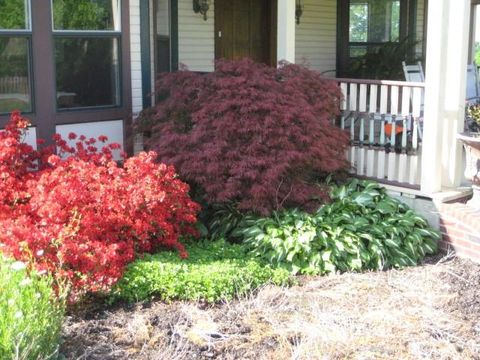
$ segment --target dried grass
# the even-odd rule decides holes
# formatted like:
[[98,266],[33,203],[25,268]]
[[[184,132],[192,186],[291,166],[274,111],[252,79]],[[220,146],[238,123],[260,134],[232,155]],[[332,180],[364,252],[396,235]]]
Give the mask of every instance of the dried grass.
[[[373,273],[333,275],[329,277],[306,279],[303,285],[287,289],[270,286],[264,287],[254,296],[215,307],[204,308],[194,302],[173,305],[155,304],[149,309],[137,310],[133,314],[116,314],[128,322],[114,328],[106,328],[113,357],[102,351],[102,359],[190,359],[194,358],[243,359],[439,359],[480,359],[480,330],[480,314],[465,316],[458,304],[458,295],[455,291],[455,282],[467,281],[457,267],[466,265],[462,262],[443,259],[437,263],[404,270]],[[90,352],[90,359],[99,359],[91,343],[84,353]],[[148,321],[154,313],[161,319],[157,325]],[[479,287],[478,283],[467,286]]]

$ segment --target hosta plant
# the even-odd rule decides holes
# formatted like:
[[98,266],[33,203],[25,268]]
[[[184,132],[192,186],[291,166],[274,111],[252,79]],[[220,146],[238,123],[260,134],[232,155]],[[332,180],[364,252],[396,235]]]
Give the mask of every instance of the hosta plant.
[[224,205],[217,205],[213,206],[212,214],[208,220],[208,235],[213,239],[227,238],[233,241],[235,230],[239,225],[245,218],[247,214],[238,210],[235,204],[226,204]]
[[345,185],[334,187],[331,194],[332,202],[322,207],[316,213],[311,214],[298,210],[288,210],[274,213],[269,217],[247,216],[234,232],[235,236],[242,237],[253,253],[275,265],[287,268],[293,273],[310,274],[321,274],[339,271],[358,271],[370,269],[385,269],[391,267],[403,267],[417,264],[428,254],[434,254],[437,250],[438,233],[429,227],[426,221],[401,202],[386,195],[385,189],[372,182],[354,180]]

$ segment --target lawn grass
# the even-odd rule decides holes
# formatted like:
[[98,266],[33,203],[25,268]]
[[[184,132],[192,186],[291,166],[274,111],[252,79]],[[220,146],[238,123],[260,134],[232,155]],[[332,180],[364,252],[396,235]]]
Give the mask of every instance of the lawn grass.
[[19,110],[22,112],[28,112],[32,109],[30,109],[30,104],[27,103],[23,101],[15,99],[0,99],[0,113],[6,113],[10,112],[14,110]]

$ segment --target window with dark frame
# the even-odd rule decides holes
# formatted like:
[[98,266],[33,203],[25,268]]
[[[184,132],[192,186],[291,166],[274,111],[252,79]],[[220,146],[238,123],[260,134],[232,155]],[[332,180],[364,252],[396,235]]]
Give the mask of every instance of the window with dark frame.
[[57,101],[57,109],[61,110],[94,107],[110,107],[120,105],[120,77],[121,9],[119,0],[52,0],[52,17],[54,44],[55,78]]
[[30,0],[9,0],[7,1],[0,1],[0,114],[7,113],[17,109],[27,113],[32,112],[33,108],[31,64],[31,38],[32,40]]
[[155,66],[155,74],[172,71],[171,50],[171,24],[170,20],[171,16],[171,0],[156,0],[155,7],[155,55],[156,59]]
[[[71,124],[98,123],[105,121],[124,121],[125,136],[129,133],[131,118],[131,81],[129,21],[129,0],[0,0],[0,130],[9,122],[11,110],[20,109],[31,122],[37,137],[46,140],[47,145],[52,143],[52,137],[58,130],[58,126]],[[131,152],[131,147],[127,143],[126,151]]]
[[393,42],[399,42],[400,38],[400,0],[351,0],[349,6],[349,56],[353,58],[365,55],[374,48],[380,46],[384,43]]
[[371,75],[372,71],[359,69],[366,58],[370,59],[379,54],[384,54],[396,52],[402,57],[401,52],[406,52],[410,58],[414,52],[415,40],[415,19],[417,0],[339,0],[338,25],[338,48],[337,75],[341,77],[362,77],[359,73]]

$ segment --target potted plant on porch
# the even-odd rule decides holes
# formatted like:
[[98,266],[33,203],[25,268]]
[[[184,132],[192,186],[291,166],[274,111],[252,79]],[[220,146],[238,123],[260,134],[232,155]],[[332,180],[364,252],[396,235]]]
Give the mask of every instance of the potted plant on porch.
[[476,104],[467,106],[466,115],[465,132],[456,136],[463,142],[466,153],[466,165],[465,174],[466,178],[472,181],[473,198],[467,203],[476,209],[480,209],[480,104]]

